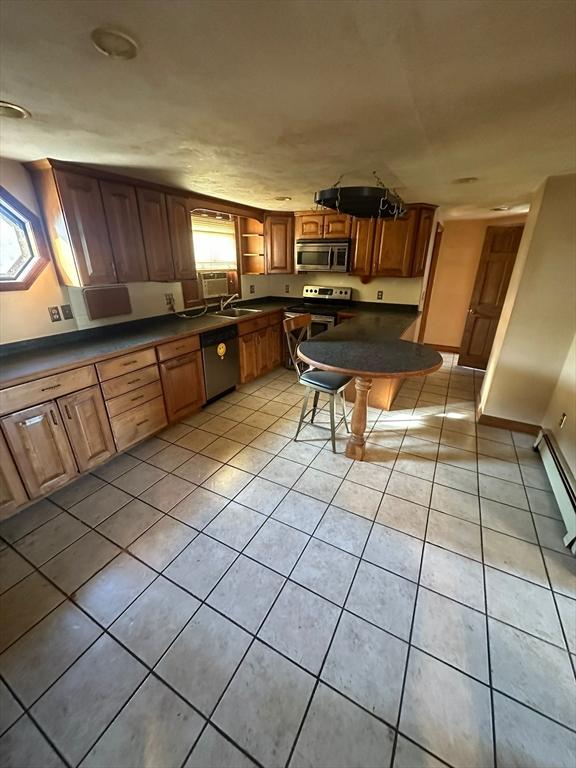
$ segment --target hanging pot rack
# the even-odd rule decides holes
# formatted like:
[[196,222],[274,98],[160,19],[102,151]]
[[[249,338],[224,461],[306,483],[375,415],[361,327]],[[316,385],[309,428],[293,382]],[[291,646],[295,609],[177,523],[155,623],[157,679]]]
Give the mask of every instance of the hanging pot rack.
[[376,173],[372,171],[378,186],[341,186],[342,175],[331,188],[321,190],[315,193],[314,200],[316,204],[329,208],[338,212],[348,214],[358,218],[372,218],[395,219],[406,213],[406,206],[404,202],[397,194],[386,187]]

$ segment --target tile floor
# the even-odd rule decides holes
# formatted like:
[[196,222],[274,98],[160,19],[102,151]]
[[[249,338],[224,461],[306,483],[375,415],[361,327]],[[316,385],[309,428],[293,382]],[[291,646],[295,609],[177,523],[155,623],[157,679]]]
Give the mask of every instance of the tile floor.
[[369,410],[368,462],[356,463],[343,456],[345,438],[340,436],[337,456],[328,449],[325,409],[303,433],[304,442],[293,443],[302,392],[290,372],[279,369],[215,403],[0,525],[0,764],[14,768],[77,766],[85,768],[227,768],[257,765],[326,768],[435,768],[444,764],[460,768],[574,768],[576,752],[576,560],[563,549],[560,518],[541,465],[526,436],[474,424],[474,400],[482,374],[461,368],[447,354],[442,369],[428,378],[406,382],[391,413]]

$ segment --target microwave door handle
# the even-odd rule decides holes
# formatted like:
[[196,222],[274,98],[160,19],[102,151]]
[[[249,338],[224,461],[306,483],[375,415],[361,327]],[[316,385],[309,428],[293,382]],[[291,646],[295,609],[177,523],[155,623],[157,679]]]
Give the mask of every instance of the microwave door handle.
[[329,246],[328,259],[328,270],[332,271],[333,263],[334,248],[333,246]]

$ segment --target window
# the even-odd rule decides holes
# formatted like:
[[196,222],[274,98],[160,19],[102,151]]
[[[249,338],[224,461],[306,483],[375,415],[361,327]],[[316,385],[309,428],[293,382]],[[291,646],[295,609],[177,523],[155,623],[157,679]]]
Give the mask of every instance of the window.
[[37,217],[2,187],[0,187],[0,290],[25,290],[29,288],[49,260],[48,250],[41,224]]
[[197,211],[192,214],[192,230],[196,269],[201,270],[237,270],[236,236],[234,219],[224,214],[216,214],[212,212],[201,212]]

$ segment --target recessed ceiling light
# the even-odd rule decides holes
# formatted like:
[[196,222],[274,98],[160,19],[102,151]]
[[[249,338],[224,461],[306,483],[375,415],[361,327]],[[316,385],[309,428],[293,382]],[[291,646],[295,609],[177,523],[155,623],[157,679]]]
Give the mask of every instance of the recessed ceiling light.
[[472,176],[468,177],[463,177],[454,179],[452,183],[457,184],[467,184],[476,182],[479,180],[478,177]]
[[102,54],[113,58],[126,59],[132,59],[137,55],[138,49],[138,45],[135,40],[125,33],[118,30],[102,27],[93,30],[91,34],[91,39],[96,49]]
[[291,196],[276,196],[274,199],[277,201],[289,201],[292,199]]
[[0,101],[0,116],[15,119],[26,119],[31,117],[31,113],[26,109],[18,105],[2,101]]

